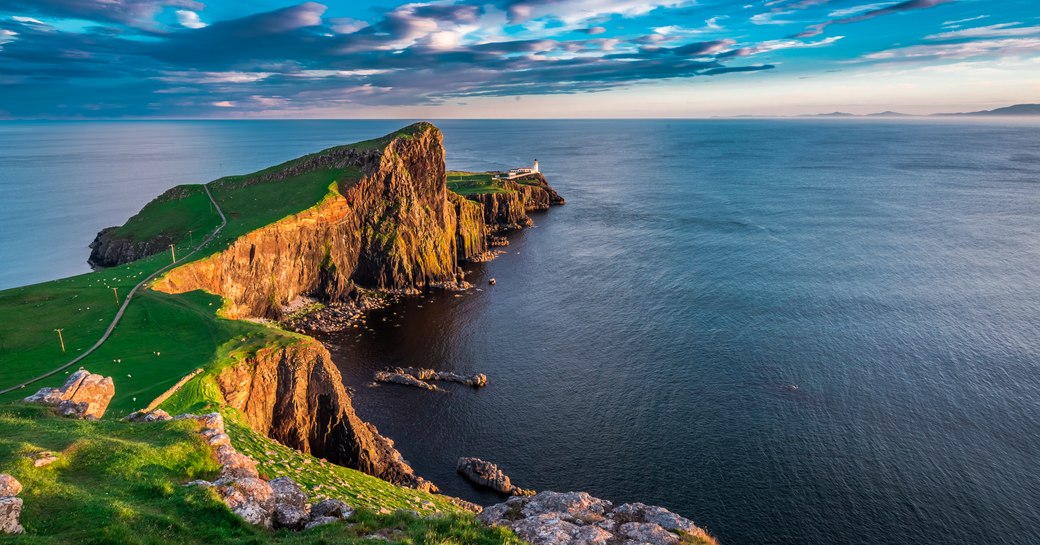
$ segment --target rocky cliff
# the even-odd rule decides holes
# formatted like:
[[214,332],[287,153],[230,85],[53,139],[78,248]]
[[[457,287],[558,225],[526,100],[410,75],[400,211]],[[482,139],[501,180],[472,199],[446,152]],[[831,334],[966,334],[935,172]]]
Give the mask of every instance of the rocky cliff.
[[340,374],[323,345],[312,339],[306,338],[288,346],[273,346],[259,350],[254,356],[223,369],[217,376],[217,382],[228,405],[242,412],[253,429],[286,445],[345,466],[355,468],[393,483],[429,491],[437,491],[433,484],[416,475],[395,449],[392,441],[380,435],[375,427],[363,421],[356,415]]
[[534,211],[545,210],[554,205],[563,205],[565,201],[547,182],[543,175],[535,173],[515,181],[507,180],[500,183],[502,192],[471,194],[468,198],[479,203],[483,212],[483,219],[492,232],[500,232],[520,229],[531,225],[532,221],[527,214]]
[[450,201],[445,183],[444,151],[441,132],[432,125],[423,123],[413,126],[407,134],[391,138],[376,159],[367,163],[361,181],[331,194],[316,206],[240,237],[223,252],[173,270],[156,283],[154,289],[174,293],[203,289],[223,296],[227,302],[225,310],[228,317],[279,317],[283,306],[300,295],[314,295],[331,303],[348,299],[354,286],[409,292],[433,286],[456,285],[461,281],[460,258],[479,250],[479,225],[465,208],[463,229],[459,231],[458,205]]

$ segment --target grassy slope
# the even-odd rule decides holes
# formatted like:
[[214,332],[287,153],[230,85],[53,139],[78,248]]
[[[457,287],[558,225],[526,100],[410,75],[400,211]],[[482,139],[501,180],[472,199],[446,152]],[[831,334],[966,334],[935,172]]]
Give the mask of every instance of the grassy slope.
[[447,184],[450,191],[463,196],[467,196],[477,194],[509,193],[514,192],[503,187],[503,182],[494,179],[491,173],[481,173],[452,171],[447,174]]
[[[149,203],[136,215],[131,218],[122,226],[115,230],[114,235],[119,238],[127,238],[137,241],[149,240],[161,234],[170,234],[177,242],[200,240],[219,225],[220,219],[212,204],[201,185],[184,185],[175,189],[179,194],[174,197],[156,199]],[[202,235],[198,239],[194,238],[195,234]]]
[[[0,536],[0,543],[53,544],[194,544],[223,543],[236,544],[281,543],[291,544],[360,543],[370,534],[386,535],[396,542],[414,544],[519,544],[519,540],[505,531],[482,528],[472,516],[451,512],[440,518],[416,518],[402,513],[378,514],[378,508],[411,508],[405,499],[380,496],[376,502],[352,497],[360,510],[347,525],[340,523],[303,532],[270,532],[249,526],[228,511],[211,490],[181,485],[191,480],[216,478],[220,470],[206,446],[197,438],[197,422],[184,421],[150,424],[130,424],[108,421],[94,423],[57,418],[43,408],[14,405],[0,410],[0,465],[24,484],[22,524],[28,532],[21,536]],[[379,492],[386,488],[418,497],[421,493],[400,489],[354,471],[355,489],[364,491],[366,485]],[[34,468],[26,456],[44,450],[61,453],[58,461],[45,468]],[[314,496],[324,496],[323,489]]]
[[[448,171],[447,176],[448,189],[457,194],[464,196],[480,194],[513,193],[514,191],[505,187],[506,180],[495,180],[493,174],[489,172]],[[540,185],[535,179],[521,177],[508,180],[519,184],[539,187]]]

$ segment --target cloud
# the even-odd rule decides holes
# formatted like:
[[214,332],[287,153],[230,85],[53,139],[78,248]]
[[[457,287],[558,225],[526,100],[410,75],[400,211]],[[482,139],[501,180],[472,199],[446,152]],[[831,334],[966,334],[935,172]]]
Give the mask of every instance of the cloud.
[[783,40],[772,40],[761,42],[755,45],[732,50],[722,54],[721,58],[734,57],[743,57],[775,51],[789,49],[812,48],[826,47],[844,38],[844,36],[835,36],[812,42],[807,42],[789,39]]
[[206,24],[201,21],[198,13],[188,10],[176,10],[176,19],[181,26],[192,29],[198,29],[207,26]]
[[1008,37],[1027,36],[1040,34],[1040,26],[1017,26],[1023,23],[1017,22],[1011,23],[1004,23],[933,34],[925,37],[926,40],[943,40],[966,39]]
[[891,49],[864,55],[863,60],[870,61],[903,62],[945,60],[957,60],[984,57],[1001,57],[1034,55],[1040,52],[1040,38],[1019,38],[1015,39],[983,40],[946,44],[925,44]]
[[942,22],[942,27],[957,27],[964,23],[976,21],[991,17],[988,15],[980,15],[974,17],[956,20]]
[[814,37],[824,32],[828,26],[836,24],[845,24],[863,21],[890,14],[934,7],[940,5],[950,3],[956,0],[908,0],[879,8],[866,11],[857,15],[841,18],[832,19],[809,27],[802,32],[791,37],[796,38],[803,38]]
[[32,17],[16,16],[12,16],[11,19],[16,22],[27,24],[40,25],[46,25],[41,21]]
[[123,23],[135,27],[152,26],[155,15],[165,8],[179,8],[196,11],[203,8],[202,4],[194,0],[107,0],[103,1],[73,0],[0,0],[0,11],[37,14],[59,17],[77,18],[94,21]]
[[695,5],[694,0],[571,0],[563,3],[558,0],[505,0],[496,4],[507,13],[511,23],[523,23],[529,20],[545,17],[555,19],[570,25],[601,18],[611,15],[619,15],[625,17],[633,17],[646,14],[660,8],[675,8]]
[[879,10],[893,5],[899,2],[883,2],[856,6],[830,11],[829,16],[833,18],[841,18],[866,12]]

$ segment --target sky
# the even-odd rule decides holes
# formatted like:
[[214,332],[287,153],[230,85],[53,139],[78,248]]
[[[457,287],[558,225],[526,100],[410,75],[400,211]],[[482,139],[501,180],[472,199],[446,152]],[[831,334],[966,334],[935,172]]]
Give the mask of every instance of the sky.
[[793,115],[840,111],[866,113],[890,110],[912,113],[971,111],[1040,101],[1040,0],[457,0],[409,3],[380,0],[306,2],[217,0],[0,0],[0,118],[423,118],[696,117],[742,115]]

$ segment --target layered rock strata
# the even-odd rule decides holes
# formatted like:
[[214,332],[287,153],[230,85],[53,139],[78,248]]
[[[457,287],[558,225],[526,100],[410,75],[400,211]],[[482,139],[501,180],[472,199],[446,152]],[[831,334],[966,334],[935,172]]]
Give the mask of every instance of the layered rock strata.
[[250,358],[224,369],[216,378],[227,405],[243,412],[251,428],[286,445],[345,466],[355,468],[393,483],[428,491],[437,491],[433,484],[418,476],[395,448],[392,441],[380,435],[375,427],[363,421],[357,416],[344,386],[341,375],[324,346],[314,339],[303,339],[289,346],[263,348]]

